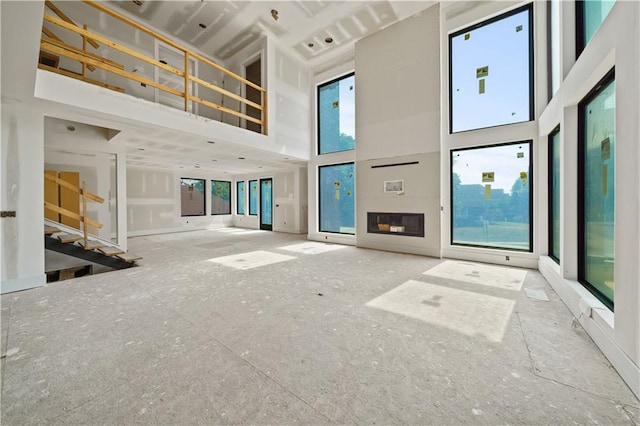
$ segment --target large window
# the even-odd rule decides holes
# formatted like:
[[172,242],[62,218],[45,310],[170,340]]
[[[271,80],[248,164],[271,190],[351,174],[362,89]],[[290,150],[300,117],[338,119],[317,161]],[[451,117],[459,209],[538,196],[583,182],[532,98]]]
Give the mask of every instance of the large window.
[[557,91],[559,87],[561,79],[561,72],[560,68],[561,58],[560,31],[560,16],[561,0],[551,0],[547,3],[548,7],[548,67],[549,74],[548,88],[549,90],[548,97],[550,101]]
[[203,179],[181,178],[181,216],[196,216],[205,215],[205,180]]
[[529,121],[533,119],[533,23],[532,5],[528,5],[450,35],[449,39],[450,125],[451,133]]
[[451,236],[452,244],[528,251],[532,251],[532,224],[531,220],[532,204],[532,178],[531,173],[532,143],[528,141],[500,145],[451,150]]
[[211,215],[226,215],[231,214],[231,182],[225,181],[221,181],[211,180]]
[[322,166],[319,167],[319,218],[320,225],[319,230],[322,232],[328,232],[348,234],[355,234],[355,182],[354,163]]
[[353,73],[346,76],[318,86],[317,106],[318,116],[318,154],[324,154],[355,149],[355,77]]
[[577,40],[576,44],[578,56],[591,39],[607,16],[615,4],[615,0],[590,0],[582,1],[578,0],[576,3],[576,20]]
[[613,69],[579,105],[579,127],[578,132],[579,160],[578,164],[579,202],[578,233],[579,258],[578,279],[590,290],[612,309],[614,300],[615,222],[615,90],[614,73]]
[[549,180],[548,184],[549,198],[549,256],[559,263],[560,259],[560,191],[561,163],[560,131],[558,126],[549,136],[548,157],[548,164],[549,168],[548,173]]
[[238,215],[244,215],[245,213],[246,200],[245,187],[245,182],[243,181],[238,181],[237,184],[237,207],[236,211]]
[[249,215],[256,215],[257,217],[258,211],[258,180],[249,180]]

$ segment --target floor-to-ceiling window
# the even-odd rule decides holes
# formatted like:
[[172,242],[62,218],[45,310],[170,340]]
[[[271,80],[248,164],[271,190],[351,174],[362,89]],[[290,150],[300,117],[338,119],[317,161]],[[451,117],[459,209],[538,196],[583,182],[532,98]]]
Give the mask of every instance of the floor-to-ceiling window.
[[352,73],[318,86],[317,102],[318,120],[318,154],[325,154],[335,152],[351,150],[355,149],[355,75]]
[[253,215],[258,216],[258,180],[249,180],[249,215]]
[[319,230],[322,232],[329,232],[347,234],[355,234],[355,170],[354,163],[320,166],[318,176],[319,183],[318,187],[319,197]]
[[473,246],[528,251],[532,251],[532,175],[532,145],[531,140],[499,145],[451,150],[451,244],[456,245]]
[[548,157],[548,164],[549,168],[548,172],[549,210],[548,224],[549,228],[549,256],[559,263],[560,259],[560,193],[561,163],[560,130],[558,126],[549,136]]
[[452,34],[449,37],[450,129],[451,133],[529,121],[533,119],[533,16],[532,5],[527,5]]
[[244,215],[245,213],[246,200],[245,187],[245,181],[238,181],[236,184],[237,188],[236,195],[237,193],[237,198],[236,213],[239,215]]
[[181,216],[196,216],[205,215],[205,179],[180,178],[181,205]]
[[579,239],[579,280],[608,306],[613,308],[614,293],[615,231],[615,90],[614,71],[612,69],[579,104],[578,153],[579,213],[578,221]]

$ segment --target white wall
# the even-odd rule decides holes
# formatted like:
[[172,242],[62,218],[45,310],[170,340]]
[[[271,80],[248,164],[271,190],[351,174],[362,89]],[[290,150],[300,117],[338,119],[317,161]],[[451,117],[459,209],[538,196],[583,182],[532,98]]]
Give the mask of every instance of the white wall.
[[[436,4],[422,12],[359,41],[356,45],[355,67],[356,71],[356,123],[357,145],[356,150],[357,246],[440,257],[440,91],[439,5]],[[367,212],[420,213],[425,214],[425,237],[418,237],[367,233]],[[383,193],[384,180],[404,180],[404,194]],[[417,164],[378,168],[372,166],[416,162]]]
[[[272,227],[274,232],[305,233],[307,224],[306,217],[308,209],[306,179],[307,171],[306,167],[298,167],[286,170],[240,175],[235,176],[232,184],[233,202],[233,225],[251,229],[260,229],[260,223],[259,209],[260,203],[260,192],[258,188],[258,215],[249,215],[249,208],[248,201],[250,180],[257,180],[259,185],[259,179],[272,178]],[[245,181],[245,194],[246,198],[245,215],[238,215],[236,209],[237,181]]]
[[[540,116],[540,138],[544,140],[557,124],[561,124],[561,260],[559,266],[547,257],[545,248],[538,267],[595,341],[636,394],[640,394],[640,242],[637,237],[640,233],[640,174],[638,170],[640,159],[640,146],[637,139],[640,133],[640,6],[637,2],[618,1],[608,16],[580,56],[575,60],[573,8],[563,4],[561,18],[563,24],[562,43],[563,71],[564,79],[558,91]],[[616,86],[616,148],[615,261],[614,272],[615,280],[614,311],[612,312],[577,282],[578,273],[576,217],[580,213],[577,208],[578,118],[577,105],[614,65]],[[546,199],[543,195],[538,201],[546,208]]]

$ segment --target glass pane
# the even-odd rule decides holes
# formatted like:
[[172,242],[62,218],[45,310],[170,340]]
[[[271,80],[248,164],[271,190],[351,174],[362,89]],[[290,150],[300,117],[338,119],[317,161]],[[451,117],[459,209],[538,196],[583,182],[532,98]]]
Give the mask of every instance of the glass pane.
[[318,87],[318,124],[319,154],[350,150],[355,149],[355,78],[353,74]]
[[244,215],[245,213],[245,205],[246,201],[245,194],[245,182],[243,181],[239,181],[241,182],[237,182],[237,214],[240,215]]
[[205,180],[199,179],[181,178],[181,216],[192,216],[205,215]]
[[550,241],[549,252],[550,256],[559,263],[560,257],[560,181],[561,177],[560,168],[560,134],[557,130],[550,138],[550,144],[549,148],[550,152],[549,172],[550,178],[550,202],[549,211]]
[[260,198],[261,206],[261,219],[260,217],[261,224],[268,225],[272,225],[272,184],[271,180],[261,180],[261,194]]
[[256,180],[249,180],[249,215],[258,215],[257,193],[258,189],[257,187],[258,181]]
[[585,266],[582,278],[608,299],[613,302],[614,292],[614,262],[615,258],[614,241],[615,165],[615,83],[612,81],[581,109],[584,121],[584,140],[580,141],[584,147],[584,259]]
[[583,3],[583,23],[584,45],[586,46],[607,16],[615,4],[615,0],[585,0]]
[[532,251],[532,247],[530,238],[532,226],[530,220],[531,202],[530,181],[531,161],[530,154],[531,142],[519,142],[505,145],[451,151],[452,173],[452,244],[501,248]]
[[319,193],[320,209],[319,207],[320,229],[321,232],[330,232],[348,234],[355,234],[355,176],[353,163],[324,166],[319,167]]
[[451,69],[450,90],[451,133],[527,121],[532,120],[532,58],[531,49],[532,29],[530,24],[531,14],[531,5],[488,22],[450,36],[450,65]]
[[226,214],[231,214],[231,182],[225,181],[217,181],[213,180],[211,183],[211,215]]

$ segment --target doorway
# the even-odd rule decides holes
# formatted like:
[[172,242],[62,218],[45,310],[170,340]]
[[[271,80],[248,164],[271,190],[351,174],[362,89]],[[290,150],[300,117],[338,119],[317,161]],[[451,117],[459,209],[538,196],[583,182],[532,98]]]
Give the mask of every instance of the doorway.
[[272,231],[272,178],[267,178],[265,179],[260,179],[260,229]]
[[[261,77],[262,73],[261,62],[261,58],[259,57],[254,61],[246,65],[245,66],[245,79],[259,86],[262,84]],[[245,93],[246,99],[260,105],[262,104],[262,96],[260,91],[249,85],[245,85]],[[253,118],[262,119],[262,115],[260,110],[250,105],[245,105],[245,114]],[[245,125],[244,127],[249,130],[259,133],[262,133],[262,127],[260,124],[247,120],[243,120]]]

